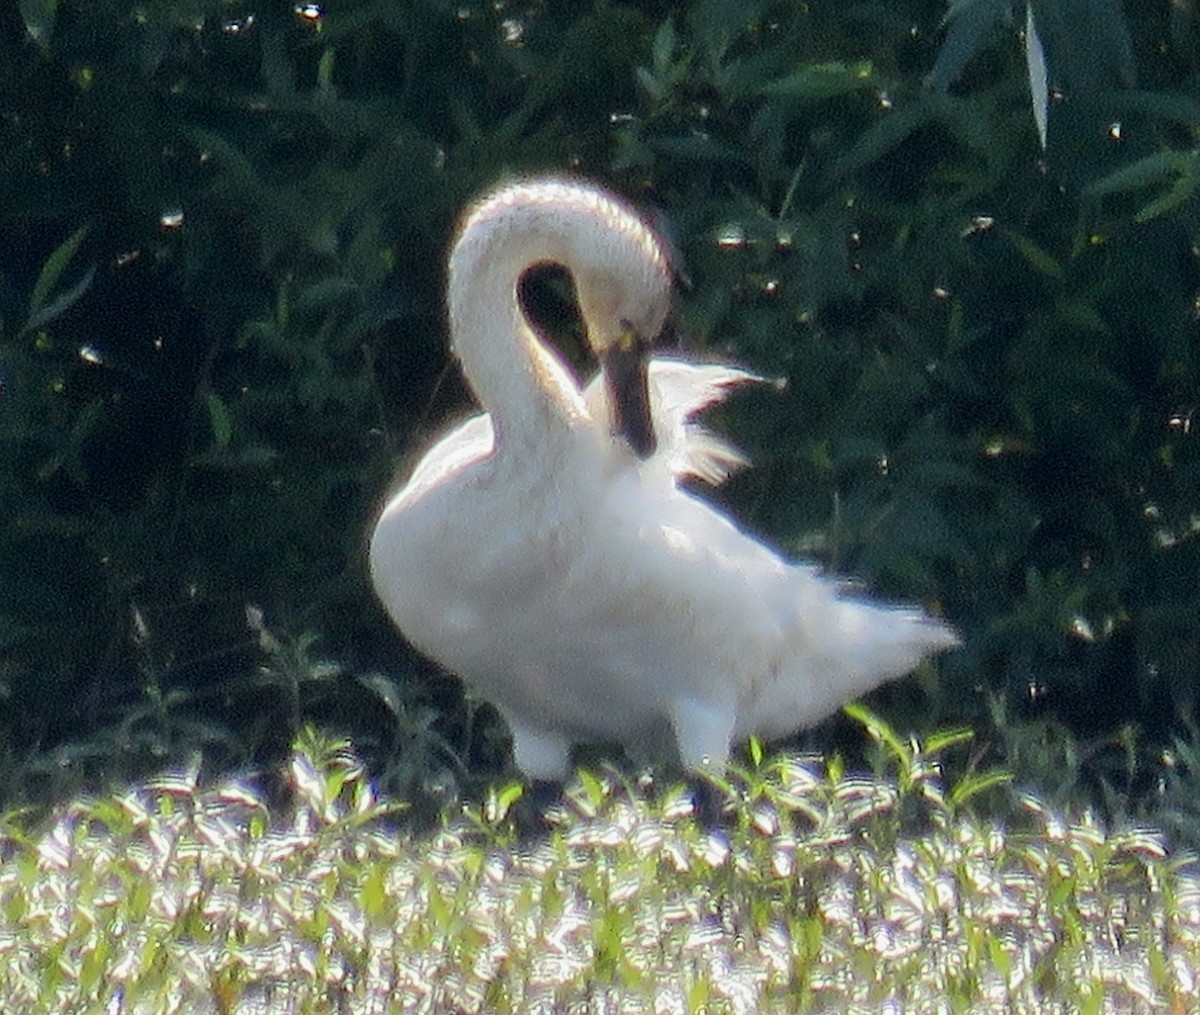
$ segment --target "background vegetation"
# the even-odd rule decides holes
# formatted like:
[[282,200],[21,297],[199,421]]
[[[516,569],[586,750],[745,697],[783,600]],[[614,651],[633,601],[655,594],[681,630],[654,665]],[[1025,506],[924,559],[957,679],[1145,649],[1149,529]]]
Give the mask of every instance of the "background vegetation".
[[[723,420],[759,464],[721,495],[758,532],[895,596],[930,602],[963,630],[966,648],[878,697],[877,706],[903,727],[970,720],[992,759],[1060,797],[1096,797],[1121,810],[1152,809],[1174,829],[1200,840],[1194,714],[1200,667],[1200,446],[1196,247],[1200,237],[1200,25],[1193,1],[1040,0],[1031,8],[1048,69],[1044,107],[1024,8],[1001,0],[552,4],[343,0],[328,5],[197,0],[23,0],[0,11],[0,799],[13,803],[160,766],[198,751],[215,767],[275,761],[306,721],[348,732],[389,789],[439,796],[503,763],[503,728],[402,645],[373,602],[363,567],[364,533],[400,455],[419,448],[466,397],[445,359],[441,263],[456,213],[473,194],[507,174],[566,169],[605,181],[662,216],[694,283],[682,306],[686,346],[787,378],[787,391],[749,396]],[[569,332],[571,309],[553,283],[530,295],[539,317]],[[1049,109],[1044,149],[1034,112]]]

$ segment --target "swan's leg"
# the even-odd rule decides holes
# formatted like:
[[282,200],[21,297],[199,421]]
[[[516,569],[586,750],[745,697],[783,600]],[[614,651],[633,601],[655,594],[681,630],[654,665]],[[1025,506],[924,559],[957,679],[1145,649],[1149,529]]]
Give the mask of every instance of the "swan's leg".
[[675,701],[671,706],[670,719],[675,735],[680,758],[684,766],[695,771],[708,770],[718,774],[722,772],[728,758],[736,718],[735,707],[684,698]]
[[671,717],[681,760],[688,769],[696,774],[689,780],[697,818],[704,827],[712,828],[721,825],[724,795],[705,778],[705,772],[720,776],[728,759],[736,716],[733,706],[722,708],[711,703],[682,698],[672,706]]
[[513,749],[515,762],[523,774],[530,780],[563,781],[569,773],[570,738],[563,734],[531,726],[501,710],[513,736]]
[[562,734],[533,727],[513,718],[501,710],[507,721],[513,737],[514,760],[528,783],[528,790],[519,801],[515,815],[521,839],[526,841],[543,837],[550,827],[546,819],[547,811],[562,799],[563,783],[568,773],[571,741]]

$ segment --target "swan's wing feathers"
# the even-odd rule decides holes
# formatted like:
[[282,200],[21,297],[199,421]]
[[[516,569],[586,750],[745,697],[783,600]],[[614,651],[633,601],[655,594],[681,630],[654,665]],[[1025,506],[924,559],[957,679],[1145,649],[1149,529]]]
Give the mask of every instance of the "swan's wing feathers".
[[745,384],[765,382],[763,377],[741,369],[721,364],[695,364],[680,360],[656,358],[649,363],[649,379],[659,445],[674,475],[695,477],[717,486],[750,462],[738,449],[693,418],[704,409],[727,398],[734,388]]
[[657,357],[649,361],[649,375],[652,387],[657,397],[656,409],[661,412],[672,422],[690,418],[703,409],[728,397],[732,389],[743,384],[768,382],[762,376],[734,366],[716,363],[693,363],[685,360]]
[[750,464],[749,459],[737,448],[701,424],[690,422],[683,426],[684,437],[677,445],[666,448],[672,474],[682,477],[691,476],[702,480],[712,486],[721,485],[735,473]]
[[[846,702],[912,670],[926,657],[959,644],[954,630],[915,607],[897,607],[845,592],[842,583],[809,564],[790,562],[741,530],[703,500],[675,487],[665,492],[642,485],[643,499],[616,491],[609,510],[630,520],[625,531],[637,533],[624,554],[609,552],[606,566],[622,574],[629,600],[642,607],[638,615],[625,617],[627,644],[667,643],[657,654],[683,663],[675,670],[676,692],[688,700],[710,703],[733,700],[735,739],[755,734],[771,740],[819,722]],[[661,685],[670,669],[658,662],[643,668]],[[679,744],[686,757],[690,745]]]
[[403,503],[416,501],[427,491],[452,482],[457,473],[469,465],[491,454],[494,446],[494,428],[489,414],[483,413],[471,416],[439,440],[418,463],[395,499]]
[[[648,363],[652,411],[658,448],[649,467],[664,467],[675,478],[694,477],[717,486],[750,462],[738,449],[693,418],[704,409],[727,398],[734,388],[751,383],[765,383],[767,379],[740,368],[719,364],[696,364],[684,360],[656,357]],[[602,375],[594,379],[584,391],[584,400],[593,419],[608,421],[611,415]]]

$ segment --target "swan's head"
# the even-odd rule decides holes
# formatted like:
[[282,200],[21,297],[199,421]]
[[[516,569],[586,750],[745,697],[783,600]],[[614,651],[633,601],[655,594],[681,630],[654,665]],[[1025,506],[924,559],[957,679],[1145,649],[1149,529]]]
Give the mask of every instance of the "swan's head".
[[648,458],[656,447],[649,394],[648,365],[650,354],[665,328],[673,300],[673,276],[666,251],[656,235],[634,211],[598,188],[576,183],[563,184],[562,197],[576,204],[589,225],[576,231],[562,261],[572,275],[578,306],[589,344],[603,371],[612,417],[610,421],[614,434],[625,440],[639,457]]
[[611,415],[610,423],[614,435],[626,441],[637,456],[643,459],[649,458],[656,450],[657,442],[653,421],[649,390],[649,365],[650,341],[631,328],[619,334],[610,344],[597,351],[603,374]]
[[654,249],[613,250],[613,256],[624,256],[625,273],[614,272],[597,263],[584,262],[574,273],[576,296],[589,345],[603,370],[613,434],[624,440],[640,458],[648,458],[656,448],[649,393],[648,368],[649,357],[665,326],[671,303],[672,288],[669,274],[658,274],[656,261],[649,256]]

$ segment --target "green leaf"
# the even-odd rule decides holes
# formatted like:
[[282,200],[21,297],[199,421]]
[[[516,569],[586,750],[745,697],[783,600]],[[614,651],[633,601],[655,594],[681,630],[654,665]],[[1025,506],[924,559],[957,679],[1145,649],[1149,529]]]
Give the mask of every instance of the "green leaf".
[[1118,115],[1142,114],[1175,122],[1191,131],[1200,120],[1200,102],[1181,94],[1138,90],[1126,90],[1112,93],[1106,96],[1106,100]]
[[861,134],[852,149],[835,164],[834,173],[835,177],[848,174],[878,159],[900,145],[906,139],[928,123],[942,116],[947,107],[948,97],[934,94],[894,109],[884,114],[880,120]]
[[851,93],[858,90],[876,88],[880,85],[878,79],[874,74],[871,61],[861,61],[854,64],[835,62],[806,65],[785,77],[768,83],[760,90],[760,94],[810,100],[827,98]]
[[43,52],[47,52],[55,25],[58,8],[58,0],[20,0],[19,9],[26,31],[30,37]]
[[691,9],[689,17],[691,34],[697,46],[711,65],[716,65],[722,62],[731,43],[746,27],[760,17],[765,4],[762,0],[743,0],[739,3],[730,3],[726,0],[699,0]]
[[1064,270],[1057,260],[1029,237],[1010,228],[1005,228],[1002,233],[1023,257],[1036,271],[1053,278],[1063,278]]
[[330,98],[336,98],[336,93],[333,83],[334,68],[336,51],[332,48],[327,48],[322,54],[318,64],[317,77],[317,91],[323,96]]
[[656,101],[661,101],[666,94],[666,89],[658,77],[647,68],[640,66],[635,69],[635,77],[638,83],[650,98]]
[[405,711],[394,681],[379,673],[373,672],[356,676],[358,682],[377,696],[392,715],[400,719]]
[[28,319],[23,330],[29,332],[37,330],[60,316],[76,302],[90,288],[95,276],[95,266],[89,268],[79,280],[67,290],[60,292],[37,312]]
[[1193,198],[1200,187],[1200,152],[1185,153],[1173,151],[1164,151],[1143,158],[1096,181],[1084,190],[1084,197],[1095,198],[1144,189],[1148,187],[1169,185],[1165,191],[1138,210],[1137,221],[1145,222],[1174,210]]
[[30,298],[28,318],[31,322],[38,317],[50,294],[56,287],[63,272],[78,250],[88,231],[88,227],[84,226],[75,231],[71,236],[52,252],[43,265]]
[[652,46],[652,65],[656,75],[663,76],[669,69],[677,44],[677,35],[672,18],[667,18],[660,26],[655,35]]
[[1103,1002],[1105,995],[1105,985],[1098,980],[1093,982],[1083,989],[1083,996],[1081,1002],[1080,1015],[1098,1015],[1102,1009]]
[[1046,148],[1049,107],[1049,87],[1046,60],[1044,50],[1034,18],[1033,5],[1027,6],[1026,38],[1026,59],[1033,115],[1041,147]]
[[939,50],[928,81],[936,90],[945,91],[961,74],[966,65],[978,53],[997,27],[1011,15],[1011,0],[952,0],[944,19],[948,32]]
[[206,400],[214,439],[219,447],[223,448],[228,447],[232,439],[233,425],[229,412],[222,399],[216,393],[209,391]]
[[1012,969],[1012,958],[1006,949],[1005,941],[997,934],[989,934],[987,941],[990,959],[994,967],[1004,981],[1008,982]]
[[964,743],[970,742],[975,736],[974,731],[968,727],[960,727],[952,729],[936,731],[928,736],[923,744],[925,753],[934,755],[939,754],[951,747]]
[[1197,156],[1173,151],[1163,151],[1148,156],[1112,172],[1088,185],[1082,192],[1084,197],[1093,198],[1102,197],[1114,194],[1139,190],[1152,185],[1163,185],[1179,176],[1196,171],[1195,167]]
[[902,778],[906,780],[910,777],[913,769],[914,759],[912,750],[884,720],[859,703],[853,702],[844,706],[844,711],[847,716],[863,725],[870,737],[890,754],[899,767]]
[[349,294],[353,293],[358,289],[353,280],[338,276],[323,278],[304,288],[298,295],[295,302],[295,308],[300,312],[325,308],[339,301]]
[[1200,185],[1200,174],[1193,173],[1181,178],[1164,194],[1140,208],[1135,217],[1137,221],[1144,223],[1173,211],[1193,199]]
[[747,747],[748,753],[753,767],[757,769],[761,766],[764,755],[763,744],[759,738],[752,736],[749,741]]
[[229,173],[238,190],[242,193],[250,192],[256,194],[263,189],[254,163],[236,146],[219,133],[186,124],[181,127],[181,133],[192,143],[205,159]]
[[836,786],[841,782],[844,775],[845,767],[845,762],[840,752],[836,753],[828,760],[826,768],[827,776],[831,785]]
[[386,881],[383,865],[374,865],[367,868],[358,895],[358,901],[364,912],[368,917],[374,919],[378,918],[387,911],[388,897]]
[[1092,97],[1103,91],[1132,84],[1134,67],[1130,37],[1118,0],[1032,0],[1031,7],[1036,14],[1038,32],[1053,79],[1069,96]]
[[965,777],[957,782],[951,791],[949,797],[950,806],[957,808],[969,803],[972,799],[993,788],[1010,784],[1013,780],[1012,774],[1004,771],[993,771]]
[[597,809],[602,805],[607,794],[600,779],[586,769],[580,768],[577,773],[578,779],[591,806]]

